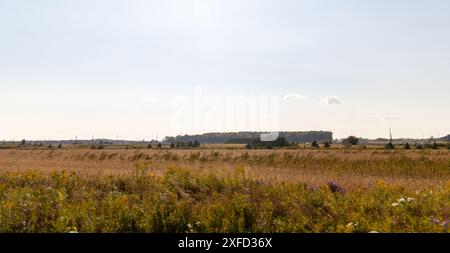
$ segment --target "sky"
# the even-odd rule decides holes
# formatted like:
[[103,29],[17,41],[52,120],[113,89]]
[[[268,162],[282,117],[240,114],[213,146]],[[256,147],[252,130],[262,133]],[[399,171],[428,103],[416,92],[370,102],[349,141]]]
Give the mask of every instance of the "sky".
[[450,134],[450,11],[449,0],[344,0],[166,0],[162,1],[142,0],[0,0],[0,139],[10,140],[33,139],[114,138],[136,140],[160,139],[168,135],[247,130],[265,131],[328,130],[337,138],[353,135],[371,138],[388,137],[390,127],[394,137],[409,137],[418,138]]

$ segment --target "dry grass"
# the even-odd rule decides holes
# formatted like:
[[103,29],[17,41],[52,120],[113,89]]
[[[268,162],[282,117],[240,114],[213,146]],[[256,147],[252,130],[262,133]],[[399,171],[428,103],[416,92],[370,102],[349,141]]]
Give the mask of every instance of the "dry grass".
[[390,151],[378,150],[347,150],[343,149],[333,150],[232,150],[226,149],[204,150],[126,150],[106,150],[76,149],[74,150],[0,150],[0,168],[1,172],[10,171],[22,171],[31,170],[40,171],[45,173],[64,170],[78,172],[90,175],[117,175],[126,174],[133,170],[136,164],[143,164],[155,171],[163,173],[168,167],[180,167],[220,175],[225,172],[232,171],[239,165],[244,166],[255,178],[266,181],[279,181],[302,182],[317,186],[333,180],[347,188],[371,187],[378,181],[382,180],[390,184],[411,188],[430,187],[446,184],[450,179],[450,152],[446,150],[413,150],[409,151],[399,150]]

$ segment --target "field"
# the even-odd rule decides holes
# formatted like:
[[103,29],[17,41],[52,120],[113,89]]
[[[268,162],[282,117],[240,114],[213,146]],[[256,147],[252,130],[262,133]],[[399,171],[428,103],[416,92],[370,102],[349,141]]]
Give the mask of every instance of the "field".
[[316,150],[305,148],[296,149],[246,150],[238,146],[210,146],[202,149],[126,149],[122,148],[97,150],[66,147],[59,149],[0,149],[0,232],[223,232],[450,232],[450,150],[445,149],[405,150],[401,149],[385,150],[380,148],[354,149],[337,148]]

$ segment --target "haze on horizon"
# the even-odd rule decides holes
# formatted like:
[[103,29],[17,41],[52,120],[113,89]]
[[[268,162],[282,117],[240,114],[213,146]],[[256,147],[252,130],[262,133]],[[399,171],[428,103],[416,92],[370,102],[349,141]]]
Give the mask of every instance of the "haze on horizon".
[[[407,137],[417,138],[440,137],[450,133],[450,1],[440,0],[387,1],[351,0],[342,1],[324,0],[247,1],[229,0],[172,0],[158,1],[94,0],[62,1],[0,0],[0,140],[40,139],[78,139],[102,138],[140,140],[160,139],[168,135],[237,131],[263,131],[275,129],[241,129],[235,125],[228,127],[226,123],[211,125],[204,123],[201,128],[179,128],[173,122],[174,115],[186,115],[184,103],[177,103],[179,97],[194,101],[198,89],[202,92],[201,113],[215,119],[225,119],[226,96],[272,97],[276,99],[266,105],[275,107],[277,125],[281,131],[325,130],[333,131],[335,139],[353,135],[369,138],[388,137],[388,129],[392,128],[394,138]],[[201,121],[203,117],[193,117],[192,122]]]

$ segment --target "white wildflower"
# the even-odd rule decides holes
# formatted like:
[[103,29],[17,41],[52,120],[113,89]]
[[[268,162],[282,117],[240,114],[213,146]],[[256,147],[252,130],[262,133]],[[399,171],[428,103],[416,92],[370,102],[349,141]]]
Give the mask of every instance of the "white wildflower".
[[397,203],[392,203],[392,206],[395,207],[399,206],[401,204]]
[[407,201],[403,198],[403,197],[398,200],[399,203]]
[[380,233],[377,231],[371,231],[368,233]]
[[353,222],[348,223],[346,226],[349,227],[353,227],[354,226]]
[[409,197],[408,199],[407,197],[407,202],[413,202],[416,200],[413,198]]

